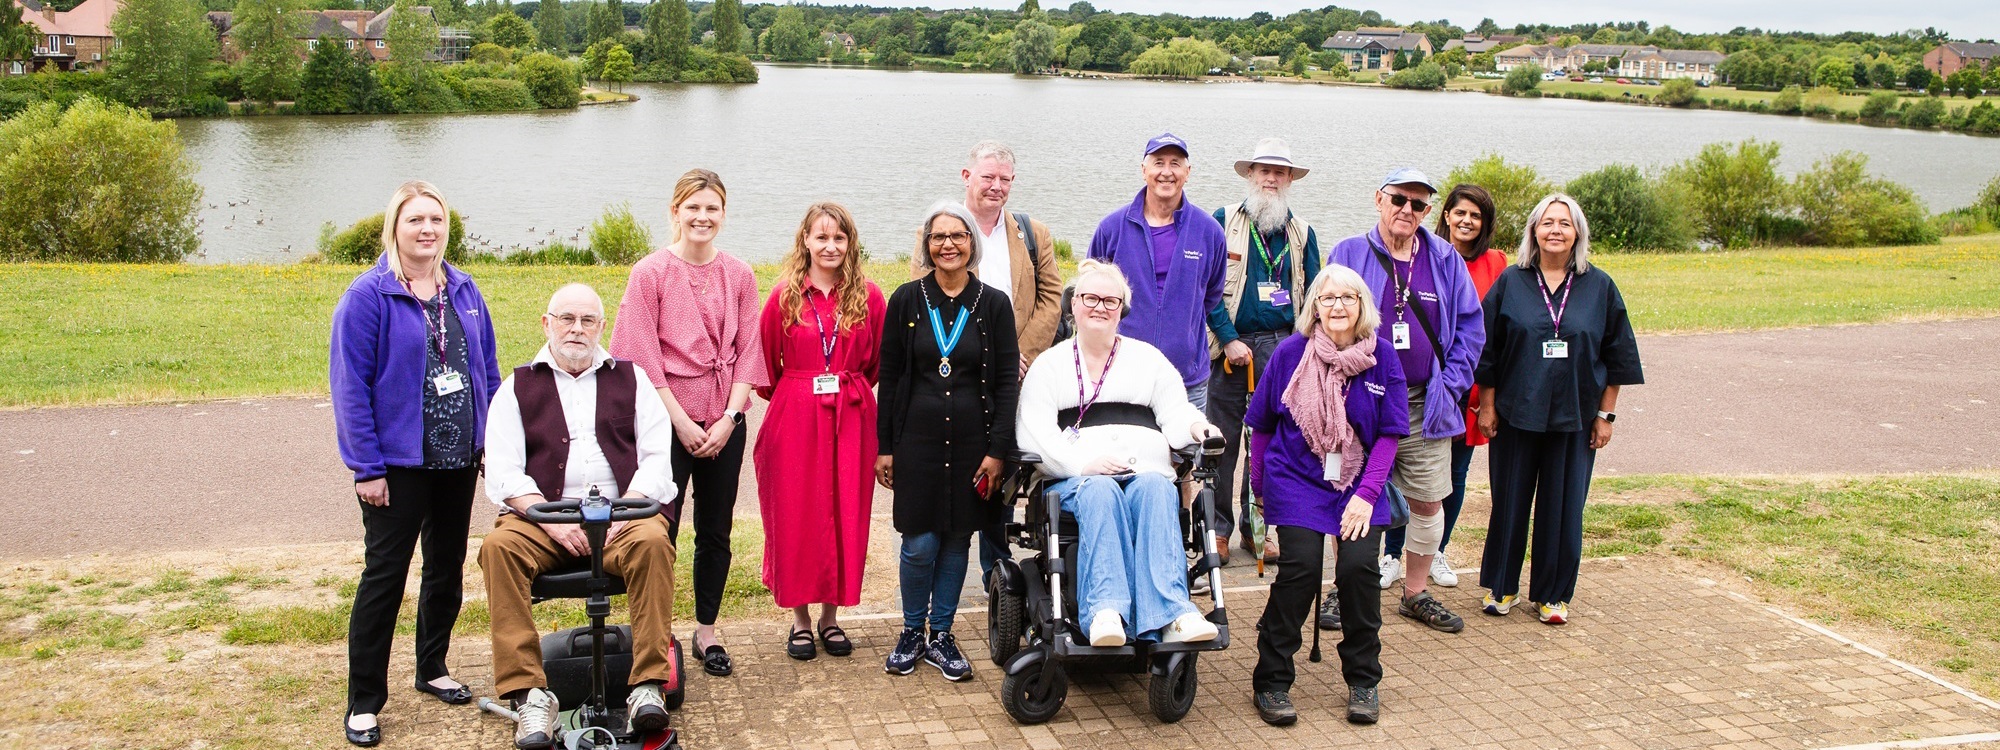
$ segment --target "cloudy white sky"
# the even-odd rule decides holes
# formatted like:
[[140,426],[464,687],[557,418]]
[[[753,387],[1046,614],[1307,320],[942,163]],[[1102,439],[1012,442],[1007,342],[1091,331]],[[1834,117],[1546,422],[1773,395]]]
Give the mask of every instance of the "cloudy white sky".
[[[1468,28],[1489,16],[1504,27],[1520,23],[1569,23],[1643,20],[1687,31],[1722,32],[1739,26],[1819,32],[1858,30],[1882,33],[1933,26],[1964,39],[2000,37],[2000,3],[1989,0],[1938,0],[1908,5],[1880,0],[1686,0],[1664,3],[1608,3],[1597,0],[1541,0],[1531,3],[1484,0],[1434,0],[1418,3],[1348,1],[1332,4],[1364,10],[1371,8],[1398,22],[1444,18]],[[1149,14],[1171,12],[1195,16],[1242,17],[1261,10],[1281,16],[1301,9],[1324,7],[1328,2],[1307,3],[1296,0],[1091,0],[1098,9]],[[930,0],[931,7],[1016,7],[1020,0]],[[1067,7],[1069,0],[1041,0],[1045,8]]]

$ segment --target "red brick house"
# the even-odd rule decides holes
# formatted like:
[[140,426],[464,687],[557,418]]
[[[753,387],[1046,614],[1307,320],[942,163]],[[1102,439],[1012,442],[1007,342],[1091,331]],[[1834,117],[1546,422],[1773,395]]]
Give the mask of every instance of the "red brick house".
[[[350,49],[363,49],[376,61],[386,60],[389,56],[385,35],[394,12],[394,7],[379,13],[367,10],[297,11],[303,19],[298,38],[306,42],[301,54],[309,56],[322,38],[330,37],[341,42]],[[439,26],[439,45],[432,59],[449,62],[458,62],[466,59],[470,44],[470,35],[465,31]],[[209,12],[210,22],[216,26],[223,60],[233,61],[241,57],[232,40],[233,17],[229,12]],[[415,11],[436,17],[429,6],[416,6]]]
[[13,3],[22,9],[22,21],[36,29],[39,35],[29,60],[7,62],[0,74],[15,75],[34,72],[50,66],[63,71],[101,70],[114,41],[108,23],[121,7],[119,0],[87,0],[70,11],[57,11],[36,0],[0,0]]
[[1948,77],[1969,66],[1983,70],[1990,70],[2000,58],[2000,44],[1985,43],[1947,42],[1925,54],[1922,65],[1942,77]]

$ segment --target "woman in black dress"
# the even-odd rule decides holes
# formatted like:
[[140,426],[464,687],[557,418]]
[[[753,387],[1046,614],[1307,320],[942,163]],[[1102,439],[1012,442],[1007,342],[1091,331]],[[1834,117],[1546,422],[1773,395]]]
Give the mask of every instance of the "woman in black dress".
[[897,289],[888,303],[881,349],[878,481],[894,492],[893,524],[902,537],[900,573],[905,628],[884,666],[892,674],[910,674],[920,659],[938,668],[949,681],[969,679],[972,670],[950,632],[967,570],[970,535],[1000,519],[1000,503],[989,498],[1014,439],[1019,355],[1011,303],[1004,294],[972,277],[982,251],[970,212],[959,203],[939,202],[926,214],[916,251],[917,263],[931,272]]

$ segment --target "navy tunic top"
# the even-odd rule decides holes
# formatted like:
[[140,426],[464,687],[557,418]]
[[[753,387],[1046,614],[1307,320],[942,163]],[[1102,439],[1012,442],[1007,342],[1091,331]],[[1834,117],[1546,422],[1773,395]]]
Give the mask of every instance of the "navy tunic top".
[[[1559,286],[1545,299],[1539,270],[1512,266],[1502,272],[1483,301],[1487,338],[1474,378],[1478,387],[1495,389],[1498,418],[1516,429],[1538,432],[1574,432],[1586,429],[1595,419],[1603,392],[1608,386],[1643,384],[1643,374],[1636,342],[1622,297],[1610,276],[1598,267],[1571,276],[1566,306]],[[1567,345],[1567,358],[1544,357],[1545,343],[1559,339]],[[1551,304],[1562,312],[1559,338],[1550,310]]]

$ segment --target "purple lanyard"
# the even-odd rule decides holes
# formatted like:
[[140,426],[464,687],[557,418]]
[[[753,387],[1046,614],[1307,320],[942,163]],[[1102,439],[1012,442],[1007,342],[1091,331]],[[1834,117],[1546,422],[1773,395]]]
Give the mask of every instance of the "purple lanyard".
[[[817,307],[812,300],[812,294],[818,289],[809,285],[804,300],[805,304],[810,310],[815,321],[827,372],[831,372],[832,362],[832,354],[838,342],[837,307],[835,312],[836,326],[830,337]],[[831,295],[825,295],[830,301],[834,301]]]
[[[447,356],[447,335],[445,318],[446,300],[446,292],[444,286],[440,285],[437,291],[437,322],[434,336],[438,351],[440,364],[448,368]],[[425,319],[427,334],[427,338],[433,338],[430,315],[426,314]],[[407,281],[403,284],[412,297],[416,298],[413,286]],[[423,310],[423,302],[418,298],[421,313]]]
[[1073,433],[1080,429],[1084,416],[1101,395],[1104,382],[1115,359],[1119,344],[1122,340],[1122,335],[1115,338],[1103,369],[1094,383],[1093,390],[1086,401],[1084,383],[1085,379],[1081,356],[1081,342],[1079,341],[1073,351],[1078,387],[1078,398],[1079,404],[1077,422],[1068,429]]
[[1556,337],[1560,339],[1560,326],[1562,317],[1566,309],[1573,273],[1567,273],[1561,286],[1562,294],[1559,306],[1554,300],[1551,291],[1547,285],[1545,279],[1537,270],[1537,281],[1555,330]]

